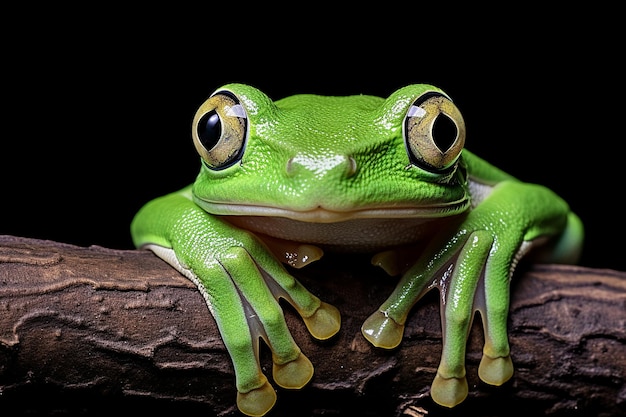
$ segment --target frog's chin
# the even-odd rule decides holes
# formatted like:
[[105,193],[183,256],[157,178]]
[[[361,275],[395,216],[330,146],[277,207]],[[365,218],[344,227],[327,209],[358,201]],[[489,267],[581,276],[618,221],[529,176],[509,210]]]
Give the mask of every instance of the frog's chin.
[[386,248],[420,242],[449,226],[451,218],[355,218],[344,221],[320,223],[305,222],[282,217],[256,216],[222,216],[224,220],[240,228],[264,235],[283,240],[310,244],[337,251],[375,252]]

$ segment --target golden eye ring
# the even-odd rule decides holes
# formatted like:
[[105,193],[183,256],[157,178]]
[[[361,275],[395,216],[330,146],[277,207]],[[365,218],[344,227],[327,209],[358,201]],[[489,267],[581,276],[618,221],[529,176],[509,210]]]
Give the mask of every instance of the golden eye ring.
[[404,127],[405,141],[410,160],[415,165],[432,172],[439,172],[447,170],[455,164],[459,157],[464,146],[466,133],[465,124],[460,112],[451,100],[442,94],[433,92],[428,92],[417,98],[410,107],[405,118]]
[[205,101],[199,108],[194,116],[192,134],[195,147],[204,162],[209,168],[217,170],[231,166],[241,159],[245,145],[247,133],[247,116],[245,110],[235,95],[227,91],[218,91]]

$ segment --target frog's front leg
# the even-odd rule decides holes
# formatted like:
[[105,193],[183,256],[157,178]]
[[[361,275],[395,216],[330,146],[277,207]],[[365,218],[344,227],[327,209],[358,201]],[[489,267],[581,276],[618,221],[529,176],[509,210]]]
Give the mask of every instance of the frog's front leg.
[[262,415],[274,406],[276,394],[261,370],[259,362],[259,339],[263,339],[271,349],[273,362],[273,379],[281,388],[298,389],[306,385],[313,375],[313,366],[294,341],[285,322],[278,298],[284,297],[298,310],[313,335],[321,339],[330,337],[338,330],[339,316],[336,310],[308,292],[293,278],[283,276],[276,279],[258,265],[245,248],[234,246],[220,257],[219,261],[206,268],[197,266],[184,267],[163,248],[148,245],[149,249],[165,259],[169,258],[176,267],[195,282],[205,298],[217,323],[224,342],[231,356],[235,371],[238,394],[237,403],[240,410],[249,415]]
[[582,231],[579,219],[571,213],[565,203],[544,187],[514,182],[504,182],[495,187],[487,198],[472,210],[452,234],[432,242],[417,263],[403,276],[395,290],[380,308],[365,321],[362,328],[364,336],[375,346],[393,348],[401,342],[406,319],[412,306],[430,289],[438,288],[440,293],[443,346],[440,364],[431,388],[431,395],[434,401],[445,406],[452,407],[463,401],[468,392],[465,370],[465,345],[475,311],[479,311],[482,319],[485,337],[482,360],[479,366],[479,377],[491,385],[501,385],[511,377],[513,372],[507,333],[507,323],[509,304],[509,283],[516,263],[534,244],[553,237],[555,245],[548,246],[556,251],[557,258],[570,261],[573,253],[578,253]]
[[[488,233],[481,231],[470,232],[462,229],[447,244],[430,256],[425,257],[408,271],[386,302],[364,322],[362,329],[364,336],[375,346],[389,349],[398,346],[401,342],[404,330],[404,324],[411,308],[425,293],[434,288],[439,288],[442,326],[442,334],[443,344],[440,364],[431,389],[431,395],[436,402],[449,406],[453,406],[463,401],[469,392],[465,373],[465,346],[476,307],[474,301],[481,298],[484,265],[481,260],[486,259],[493,243],[493,237]],[[508,358],[508,344],[500,356]],[[432,244],[431,248],[435,248],[439,244]]]
[[232,360],[236,379],[238,408],[245,414],[259,416],[270,410],[276,401],[276,394],[261,369],[259,361],[259,339],[263,339],[271,349],[273,362],[273,379],[280,387],[297,389],[306,385],[313,375],[313,366],[294,341],[286,324],[278,299],[283,298],[293,305],[302,317],[313,336],[320,339],[329,338],[339,330],[340,317],[337,309],[319,300],[292,277],[255,236],[209,215],[181,194],[172,194],[149,203],[138,213],[132,225],[133,235],[137,246],[150,249],[190,279],[197,285],[217,323],[220,333]]

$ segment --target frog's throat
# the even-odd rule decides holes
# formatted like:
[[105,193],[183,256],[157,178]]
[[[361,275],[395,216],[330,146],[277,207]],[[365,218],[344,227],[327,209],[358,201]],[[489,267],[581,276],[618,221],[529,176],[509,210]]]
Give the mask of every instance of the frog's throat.
[[377,207],[348,210],[332,210],[321,207],[305,210],[294,210],[286,208],[244,204],[208,202],[194,196],[194,201],[207,212],[216,215],[256,217],[267,217],[284,218],[309,223],[331,223],[362,219],[432,219],[453,216],[465,212],[470,206],[469,199],[439,204],[420,206]]

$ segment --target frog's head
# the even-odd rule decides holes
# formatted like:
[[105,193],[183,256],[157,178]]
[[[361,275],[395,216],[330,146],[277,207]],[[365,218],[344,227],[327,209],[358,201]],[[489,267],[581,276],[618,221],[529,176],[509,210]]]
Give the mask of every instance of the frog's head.
[[[444,92],[430,85],[411,85],[396,91],[386,99],[364,95],[335,97],[301,94],[274,101],[257,89],[243,84],[229,84],[217,90],[199,108],[193,120],[192,138],[202,160],[202,166],[193,188],[194,200],[210,214],[231,216],[237,222],[246,222],[246,228],[259,229],[270,220],[291,219],[271,227],[280,228],[297,221],[297,234],[308,228],[325,231],[318,225],[360,221],[358,227],[368,224],[382,225],[387,220],[409,219],[416,224],[465,212],[469,206],[469,196],[461,154],[465,139],[465,126],[460,112]],[[269,230],[258,230],[265,233],[280,234]]]

